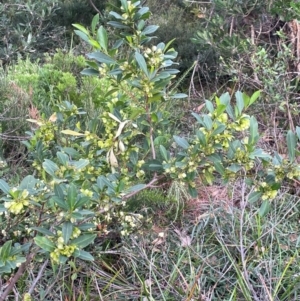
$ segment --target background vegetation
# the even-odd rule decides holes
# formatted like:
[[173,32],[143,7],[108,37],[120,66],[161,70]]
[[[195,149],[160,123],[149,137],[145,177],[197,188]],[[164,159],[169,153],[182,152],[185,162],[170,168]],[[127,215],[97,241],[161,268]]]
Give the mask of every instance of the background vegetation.
[[1,188],[0,216],[0,300],[249,300],[298,300],[300,288],[299,253],[299,185],[300,177],[299,154],[299,76],[300,66],[299,21],[300,5],[291,1],[218,0],[202,1],[147,0],[142,3],[112,0],[75,1],[69,0],[26,1],[10,0],[0,4],[0,56],[2,67],[0,77],[0,158]]

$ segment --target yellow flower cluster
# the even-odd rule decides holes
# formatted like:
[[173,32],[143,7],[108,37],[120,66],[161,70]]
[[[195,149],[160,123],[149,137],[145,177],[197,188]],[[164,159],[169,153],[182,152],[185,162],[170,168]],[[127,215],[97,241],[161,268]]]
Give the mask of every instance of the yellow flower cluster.
[[93,196],[93,191],[86,189],[80,189],[80,191],[84,196],[91,197]]
[[291,179],[300,178],[300,166],[296,166],[298,167],[292,169],[287,175],[288,178]]
[[50,143],[50,142],[54,140],[55,134],[55,130],[56,132],[58,128],[57,127],[53,122],[49,121],[47,121],[40,126],[35,133],[35,139],[43,141],[43,142],[47,147]]
[[23,297],[23,301],[31,301],[32,299],[30,293],[25,293]]
[[121,224],[122,224],[123,230],[119,233],[123,236],[125,236],[129,234],[134,229],[138,226],[138,223],[140,223],[143,217],[142,215],[138,214],[125,215],[124,212],[121,211],[119,214],[120,219],[124,220],[123,221]]
[[[28,199],[29,193],[26,189],[21,192],[17,191],[16,187],[12,190],[12,194],[14,197],[12,201],[6,201],[4,205],[7,210],[12,213],[17,215],[24,212],[24,207],[28,206],[29,205],[29,201]],[[13,193],[16,192],[18,193]]]
[[243,131],[247,130],[250,126],[250,119],[248,115],[243,114],[236,122],[230,125],[230,128],[237,131]]
[[261,199],[264,200],[271,200],[275,198],[278,192],[278,190],[273,190],[266,182],[262,182],[259,184],[259,188],[254,189],[257,191],[261,191],[263,193]]
[[[50,255],[51,260],[55,263],[59,263],[59,259],[60,255],[68,257],[71,257],[77,248],[76,245],[66,245],[62,236],[59,236],[56,242],[57,246],[54,251],[51,252]],[[73,239],[79,236],[81,232],[76,226],[73,230],[71,237]],[[58,231],[58,235],[62,235],[62,231]]]
[[154,69],[159,67],[160,66],[162,62],[164,57],[161,49],[156,47],[157,46],[152,46],[152,48],[146,48],[144,51],[144,56],[148,61],[151,67],[152,68]]

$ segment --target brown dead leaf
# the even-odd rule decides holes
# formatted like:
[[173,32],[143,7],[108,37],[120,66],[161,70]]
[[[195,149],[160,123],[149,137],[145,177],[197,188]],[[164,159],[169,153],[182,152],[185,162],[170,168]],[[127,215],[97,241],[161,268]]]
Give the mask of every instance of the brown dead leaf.
[[192,241],[192,238],[186,234],[186,231],[180,231],[179,229],[175,229],[174,231],[178,236],[181,243],[181,246],[184,247],[190,246]]

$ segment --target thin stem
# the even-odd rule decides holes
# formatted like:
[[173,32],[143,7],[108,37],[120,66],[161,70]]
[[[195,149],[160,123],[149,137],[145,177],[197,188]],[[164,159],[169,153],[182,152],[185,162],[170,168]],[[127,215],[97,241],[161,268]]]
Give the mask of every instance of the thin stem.
[[32,294],[35,287],[38,282],[43,275],[43,273],[49,261],[48,258],[43,264],[40,269],[37,276],[33,282],[29,290],[28,291],[29,294]]
[[28,254],[26,261],[27,262],[22,263],[18,269],[18,270],[15,275],[11,278],[9,283],[7,287],[3,293],[0,297],[0,301],[5,301],[6,299],[6,298],[13,289],[15,285],[19,279],[24,273],[26,269],[26,268],[30,263],[35,254],[32,253],[30,254]]
[[146,96],[146,109],[147,119],[150,126],[149,134],[151,150],[152,154],[152,158],[155,159],[156,159],[156,154],[154,145],[153,134],[153,127],[151,118],[149,105],[148,102],[148,96]]

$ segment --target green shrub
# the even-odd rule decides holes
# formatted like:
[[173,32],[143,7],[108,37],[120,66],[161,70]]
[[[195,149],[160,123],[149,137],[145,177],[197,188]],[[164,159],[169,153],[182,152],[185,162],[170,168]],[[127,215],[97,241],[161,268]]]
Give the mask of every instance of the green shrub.
[[[35,122],[36,130],[32,132],[30,140],[26,142],[35,170],[35,176],[29,174],[17,186],[0,179],[0,188],[3,192],[0,205],[2,231],[5,242],[0,251],[0,274],[11,274],[17,266],[26,267],[32,260],[49,258],[54,268],[75,258],[92,261],[92,245],[97,235],[102,236],[113,230],[125,237],[141,226],[142,216],[138,213],[125,211],[126,201],[143,190],[150,188],[161,181],[170,181],[187,188],[192,196],[197,196],[196,183],[197,176],[210,185],[216,177],[227,183],[233,180],[248,177],[247,201],[251,203],[260,201],[259,216],[264,217],[270,210],[272,201],[276,196],[283,181],[299,179],[300,169],[296,161],[296,145],[300,137],[300,128],[296,127],[296,133],[289,131],[287,135],[288,154],[286,160],[276,153],[272,156],[258,147],[259,133],[256,119],[246,114],[246,110],[259,99],[260,90],[250,96],[239,91],[235,93],[234,105],[228,92],[212,101],[206,100],[206,112],[200,115],[193,112],[196,121],[195,132],[189,139],[173,135],[172,149],[166,149],[168,144],[156,144],[155,139],[161,134],[160,127],[167,122],[167,100],[185,98],[186,94],[175,94],[167,88],[178,71],[173,66],[177,53],[169,44],[160,43],[152,46],[146,45],[153,39],[150,35],[156,31],[157,26],[145,24],[150,14],[149,9],[141,6],[139,1],[121,1],[121,9],[110,12],[111,20],[107,23],[114,28],[119,37],[116,44],[103,26],[99,26],[99,14],[93,18],[90,30],[79,24],[75,24],[77,35],[94,48],[88,55],[87,67],[82,73],[86,75],[94,75],[97,80],[109,83],[99,115],[92,118],[82,109],[69,101],[57,101],[50,119],[43,116]],[[10,280],[17,282],[22,270]],[[124,54],[118,52],[125,49]]]

